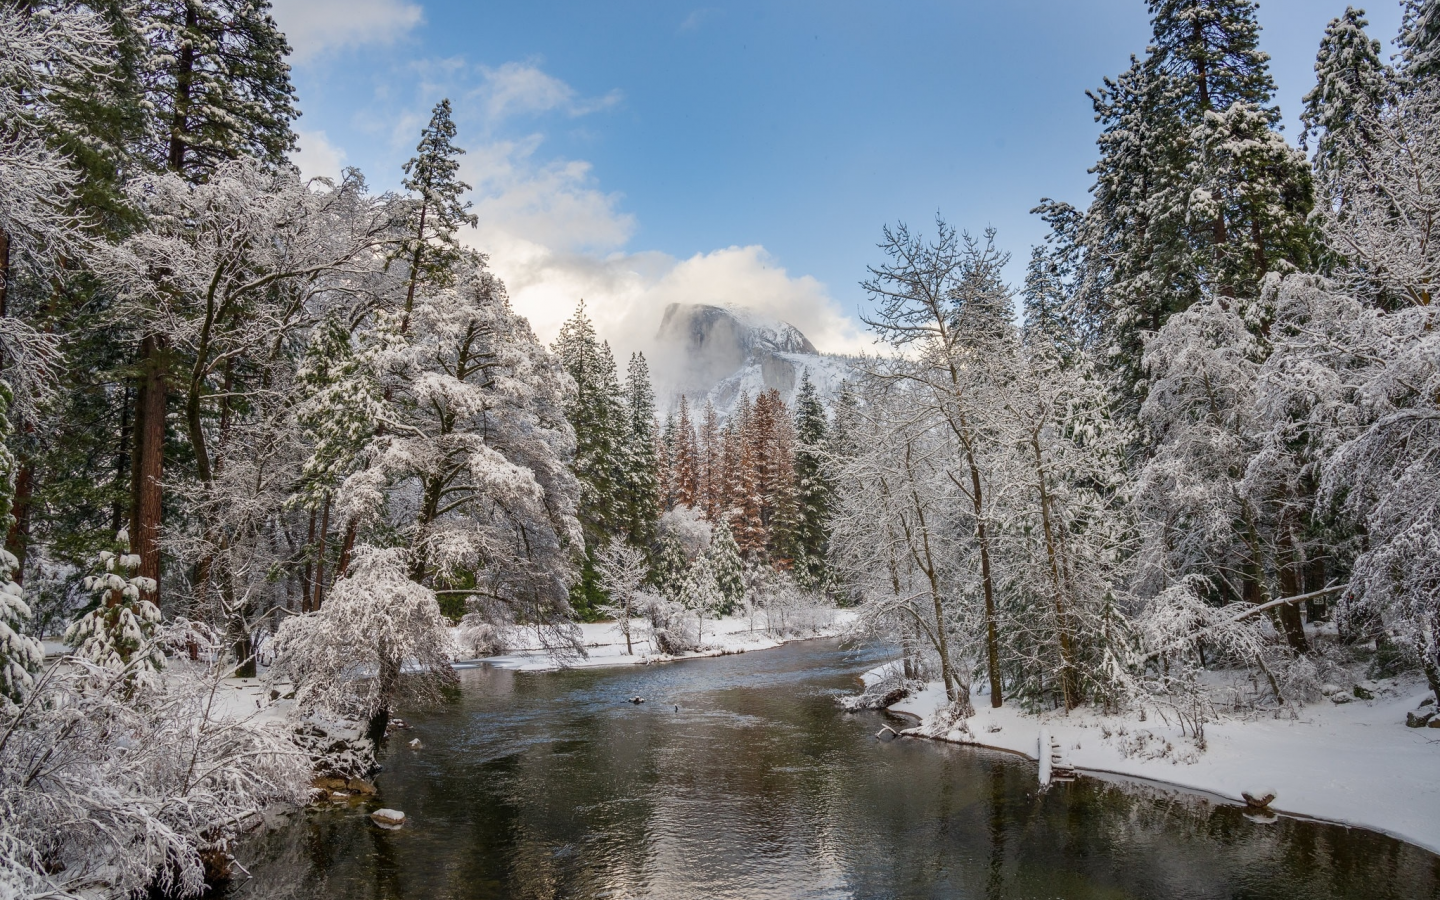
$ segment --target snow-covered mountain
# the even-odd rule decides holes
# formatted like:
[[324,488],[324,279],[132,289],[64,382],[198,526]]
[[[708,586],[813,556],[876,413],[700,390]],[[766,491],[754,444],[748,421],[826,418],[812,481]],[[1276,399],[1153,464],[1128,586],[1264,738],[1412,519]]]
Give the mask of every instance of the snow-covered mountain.
[[766,317],[751,310],[728,306],[673,303],[666,307],[656,340],[665,359],[666,390],[662,394],[662,406],[674,407],[683,393],[695,409],[709,399],[723,418],[731,413],[742,393],[752,398],[769,388],[779,390],[787,403],[791,403],[806,371],[823,400],[831,400],[852,370],[851,358],[820,353],[804,334],[788,323]]

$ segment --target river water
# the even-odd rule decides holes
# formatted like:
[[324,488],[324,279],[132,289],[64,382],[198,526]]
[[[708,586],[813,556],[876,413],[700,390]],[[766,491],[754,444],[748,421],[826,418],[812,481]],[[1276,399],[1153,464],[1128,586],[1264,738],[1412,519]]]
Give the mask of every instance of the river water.
[[[1038,791],[1035,763],[1008,754],[907,739],[884,743],[874,737],[886,713],[843,714],[833,698],[857,687],[857,675],[882,659],[879,651],[848,649],[833,641],[810,641],[768,651],[664,665],[524,674],[484,667],[461,672],[462,691],[446,705],[407,716],[414,730],[391,739],[374,803],[309,811],[238,853],[253,875],[227,891],[234,898],[454,898],[1083,898],[1440,898],[1440,858],[1382,835],[1284,818],[1270,825],[1252,822],[1238,809],[1177,791],[1084,779]],[[366,816],[381,805],[405,811],[409,822],[399,831],[380,830]]]

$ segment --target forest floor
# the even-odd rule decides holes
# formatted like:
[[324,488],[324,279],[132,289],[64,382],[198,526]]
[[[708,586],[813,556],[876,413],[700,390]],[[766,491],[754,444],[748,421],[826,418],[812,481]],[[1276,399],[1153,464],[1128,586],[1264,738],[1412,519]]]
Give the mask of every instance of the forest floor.
[[[1203,725],[1204,748],[1182,731],[1174,715],[1105,715],[1084,709],[1035,715],[1009,705],[993,710],[988,696],[977,692],[973,699],[977,714],[968,721],[969,734],[954,728],[937,739],[1007,750],[1038,760],[1040,730],[1044,726],[1068,763],[1080,772],[1105,773],[1166,783],[1243,803],[1242,793],[1274,792],[1273,813],[1316,819],[1379,831],[1440,854],[1440,729],[1405,727],[1406,715],[1431,694],[1419,676],[1369,682],[1375,698],[1337,704],[1325,698],[1301,708],[1222,716]],[[922,720],[905,734],[927,734],[930,717],[947,706],[943,688],[937,681],[889,708]],[[884,676],[884,665],[864,675],[868,684]]]
[[633,620],[631,645],[628,653],[624,636],[617,621],[580,624],[586,657],[561,657],[539,645],[532,632],[520,631],[510,635],[511,650],[502,655],[484,657],[472,663],[525,671],[546,671],[564,667],[599,667],[632,665],[717,656],[773,648],[791,641],[836,636],[845,632],[856,616],[852,610],[833,610],[804,625],[787,628],[787,637],[776,637],[767,632],[763,617],[731,616],[704,620],[701,641],[704,649],[674,655],[660,654],[645,636],[648,629],[640,619]]

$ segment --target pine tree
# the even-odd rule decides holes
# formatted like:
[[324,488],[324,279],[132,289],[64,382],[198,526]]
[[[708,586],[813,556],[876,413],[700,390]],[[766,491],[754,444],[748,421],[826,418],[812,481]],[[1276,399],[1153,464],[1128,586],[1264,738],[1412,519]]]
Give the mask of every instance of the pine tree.
[[701,553],[691,564],[680,589],[679,600],[683,606],[696,613],[699,620],[698,636],[703,645],[703,627],[706,616],[717,616],[726,603],[726,598],[720,587],[712,562],[708,554]]
[[[25,695],[34,686],[33,675],[43,663],[44,653],[41,643],[23,632],[32,612],[24,601],[21,587],[13,581],[13,574],[20,566],[10,551],[0,550],[0,712],[8,712],[14,704],[23,702]],[[5,413],[9,397],[8,389],[0,384],[0,527],[9,530],[15,459],[3,442],[9,435],[9,425]]]
[[[160,621],[160,611],[148,597],[154,596],[155,586],[154,580],[133,574],[142,564],[137,555],[102,551],[97,560],[101,573],[85,578],[84,587],[96,594],[96,606],[69,627],[64,636],[65,642],[75,649],[76,655],[98,666],[119,673],[133,666],[131,677],[140,681],[149,680],[165,667],[164,653],[154,641],[156,628]],[[123,543],[127,536],[122,533],[117,541]]]
[[406,332],[417,288],[426,284],[444,285],[453,265],[462,253],[455,233],[461,225],[474,226],[478,220],[469,211],[471,204],[459,198],[471,187],[458,179],[458,157],[465,152],[452,143],[456,130],[451,117],[451,102],[445,98],[434,108],[430,122],[422,132],[416,155],[404,164],[402,186],[415,195],[400,252],[408,267],[405,307],[400,326],[401,333]]
[[687,397],[681,395],[674,429],[673,454],[674,504],[684,506],[695,507],[698,499],[698,487],[699,464],[695,430],[689,414]]
[[1407,86],[1417,85],[1440,73],[1440,3],[1435,0],[1405,0],[1401,29],[1397,41],[1402,61],[1400,76]]
[[1100,325],[1090,298],[1084,281],[1088,273],[1082,230],[1086,224],[1084,215],[1069,204],[1046,199],[1030,211],[1039,215],[1052,227],[1043,244],[1033,247],[1022,295],[1022,339],[1027,342],[1042,335],[1044,340],[1056,347],[1065,347],[1067,357],[1096,341]]
[[699,473],[698,484],[698,505],[708,520],[714,523],[721,523],[721,503],[723,474],[722,470],[723,452],[718,416],[711,401],[707,397],[703,411],[697,441],[697,452]]
[[182,174],[193,182],[203,181],[221,161],[252,157],[280,166],[296,142],[290,123],[298,116],[286,58],[290,49],[271,16],[267,0],[142,0],[131,14],[144,48],[140,72],[145,96],[152,117],[150,154],[156,167]]
[[[290,125],[297,115],[286,56],[290,50],[263,0],[144,0],[130,15],[140,43],[139,74],[145,109],[150,112],[146,153],[153,167],[176,173],[195,185],[206,180],[223,161],[250,157],[279,168],[296,141]],[[132,503],[129,532],[133,550],[140,558],[139,575],[160,581],[160,532],[163,513],[166,419],[174,354],[162,334],[151,332],[141,337],[135,389],[134,450],[132,457]]]
[[824,585],[826,579],[831,510],[833,502],[834,483],[829,471],[826,455],[828,448],[828,424],[825,410],[806,371],[796,397],[795,425],[796,447],[794,462],[796,490],[797,522],[795,530],[795,572],[797,580],[803,587],[816,588]]
[[581,493],[578,515],[584,532],[586,552],[580,581],[572,593],[572,604],[585,615],[591,615],[607,602],[594,567],[595,554],[629,523],[623,498],[626,472],[624,437],[629,430],[613,357],[608,344],[600,341],[581,301],[574,316],[563,325],[552,349],[575,385],[575,393],[567,399],[565,414],[575,434],[576,446],[573,468],[580,483]]
[[728,615],[735,611],[743,600],[745,592],[744,565],[732,532],[727,523],[721,522],[715,526],[711,544],[706,553],[709,558],[717,586],[723,599],[718,609],[719,614]]
[[1301,146],[1308,149],[1313,143],[1313,165],[1320,198],[1334,210],[1343,205],[1343,197],[1339,195],[1340,178],[1355,147],[1367,145],[1373,138],[1370,132],[1391,99],[1393,74],[1380,58],[1381,42],[1369,37],[1364,30],[1368,24],[1362,12],[1348,6],[1345,13],[1330,22],[1322,39],[1315,64],[1317,85],[1305,95],[1301,119],[1305,129],[1301,137]]
[[628,419],[623,458],[623,513],[628,540],[635,547],[650,551],[655,540],[656,524],[661,512],[661,476],[655,420],[654,396],[645,357],[637,351],[630,359],[625,387],[625,413]]

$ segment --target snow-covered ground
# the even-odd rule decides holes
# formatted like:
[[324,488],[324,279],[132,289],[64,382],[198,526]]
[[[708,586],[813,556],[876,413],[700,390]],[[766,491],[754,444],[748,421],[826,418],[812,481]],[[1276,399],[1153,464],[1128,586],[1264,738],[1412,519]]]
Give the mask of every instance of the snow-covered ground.
[[503,655],[486,657],[468,662],[524,671],[545,671],[565,667],[596,667],[630,665],[723,655],[772,648],[793,640],[841,635],[853,622],[855,615],[853,611],[837,610],[829,626],[786,638],[778,638],[766,633],[762,620],[745,617],[728,617],[705,620],[701,639],[705,649],[674,656],[658,653],[646,636],[647,628],[642,619],[632,621],[632,653],[627,653],[625,639],[618,622],[585,623],[580,626],[587,656],[562,658],[540,646],[533,632],[517,631],[510,635],[511,651]]
[[[1105,716],[1086,711],[1029,715],[1009,705],[993,710],[986,695],[975,695],[976,716],[969,720],[970,737],[955,729],[941,739],[1002,749],[1037,758],[1040,727],[1046,727],[1070,764],[1079,769],[1164,782],[1242,802],[1241,792],[1274,791],[1273,812],[1356,826],[1388,834],[1440,854],[1440,729],[1405,727],[1405,716],[1429,693],[1422,680],[1401,679],[1382,682],[1374,700],[1356,700],[1339,706],[1326,699],[1303,708],[1294,719],[1288,714],[1223,719],[1205,725],[1206,750],[1200,751],[1182,734],[1172,715],[1169,725],[1153,714],[1144,722],[1136,716]],[[943,687],[935,683],[889,708],[923,719],[945,706]],[[867,682],[874,682],[881,671],[866,673]]]

